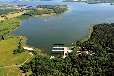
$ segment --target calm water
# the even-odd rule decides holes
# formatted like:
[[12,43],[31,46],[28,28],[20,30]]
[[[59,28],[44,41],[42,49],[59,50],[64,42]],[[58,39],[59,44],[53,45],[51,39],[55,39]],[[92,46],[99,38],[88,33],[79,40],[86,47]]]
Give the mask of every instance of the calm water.
[[[28,20],[21,23],[21,27],[12,33],[13,34],[18,35],[22,35],[28,37],[29,40],[27,41],[28,45],[32,46],[37,47],[44,50],[49,54],[51,52],[50,48],[52,48],[53,44],[58,43],[64,43],[66,46],[71,45],[72,42],[78,40],[82,39],[88,35],[88,31],[89,27],[91,24],[104,23],[110,23],[114,22],[114,8],[113,4],[112,6],[108,4],[88,4],[84,3],[60,2],[26,2],[20,2],[18,3],[12,3],[15,4],[25,4],[34,6],[38,5],[56,4],[67,4],[69,8],[69,10],[65,13],[61,15],[49,17],[34,17]],[[46,20],[48,21],[45,21]]]

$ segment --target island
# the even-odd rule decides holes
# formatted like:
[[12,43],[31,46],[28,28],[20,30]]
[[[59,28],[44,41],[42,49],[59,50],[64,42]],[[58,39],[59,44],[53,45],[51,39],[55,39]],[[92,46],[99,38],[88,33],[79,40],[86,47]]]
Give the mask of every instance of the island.
[[85,2],[89,4],[93,4],[104,3],[111,3],[112,6],[114,2],[113,0],[65,0],[62,2]]
[[35,16],[51,16],[55,15],[62,14],[66,11],[67,11],[67,5],[40,5],[36,6],[36,8],[31,9],[27,9],[31,11],[29,12],[28,12],[22,15]]

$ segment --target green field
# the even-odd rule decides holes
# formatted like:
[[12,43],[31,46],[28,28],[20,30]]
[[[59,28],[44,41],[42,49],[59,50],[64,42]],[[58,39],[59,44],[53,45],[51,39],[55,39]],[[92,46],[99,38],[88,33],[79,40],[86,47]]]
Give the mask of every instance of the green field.
[[11,75],[9,76],[17,74],[19,70],[19,67],[14,65],[19,65],[23,64],[28,58],[28,60],[32,58],[32,57],[29,53],[29,51],[28,51],[18,54],[14,55],[16,54],[13,54],[13,51],[18,47],[20,39],[19,37],[14,37],[12,38],[8,38],[10,39],[0,41],[0,73],[1,75],[0,76],[8,73],[10,74],[8,70],[10,69],[8,68],[13,69],[15,70],[13,71],[17,71],[15,73],[11,73]]
[[[22,64],[26,61],[30,61],[34,56],[32,56],[28,53],[30,52],[26,50],[27,51],[17,54],[13,54],[13,51],[17,49],[19,45],[20,39],[21,38],[22,38],[22,42],[21,45],[24,46],[26,45],[26,42],[27,38],[25,37],[18,36],[20,37],[13,36],[9,36],[10,33],[21,25],[19,24],[24,20],[22,19],[16,18],[12,18],[10,19],[6,19],[0,22],[0,76],[8,76],[6,75],[13,76],[17,76],[19,74],[20,70],[20,68],[19,68],[21,64]],[[28,18],[27,16],[26,18]]]
[[[0,22],[0,36],[3,36],[1,35],[5,36],[5,40],[4,41],[1,37],[0,42],[0,76],[6,76],[8,74],[10,76],[17,76],[19,73],[20,72],[21,74],[19,66],[22,64],[27,60],[27,62],[31,61],[32,57],[33,59],[35,55],[33,55],[33,56],[29,54],[31,52],[26,50],[25,52],[24,52],[16,54],[13,54],[13,51],[17,49],[20,44],[19,44],[21,37],[22,39],[21,46],[27,46],[26,44],[27,38],[22,36],[10,36],[9,34],[14,30],[19,27],[21,22],[26,19],[30,17],[19,16],[19,17],[9,19],[3,20],[5,21]],[[42,53],[42,51],[38,50],[40,49],[34,48],[34,51],[37,53]],[[11,68],[13,71],[10,71]]]
[[0,68],[0,76],[18,76],[18,75],[20,71],[19,67],[11,67],[9,68]]

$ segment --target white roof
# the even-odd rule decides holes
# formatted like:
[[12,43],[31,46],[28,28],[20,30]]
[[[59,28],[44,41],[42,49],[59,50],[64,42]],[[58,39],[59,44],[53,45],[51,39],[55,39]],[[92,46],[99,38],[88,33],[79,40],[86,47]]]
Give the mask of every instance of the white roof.
[[33,50],[33,48],[25,47],[23,47],[24,49],[29,50]]

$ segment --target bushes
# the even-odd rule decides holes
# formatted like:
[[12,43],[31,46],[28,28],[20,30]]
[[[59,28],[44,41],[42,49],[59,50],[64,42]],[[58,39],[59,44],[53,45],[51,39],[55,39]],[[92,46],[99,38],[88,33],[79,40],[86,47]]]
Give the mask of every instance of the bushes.
[[0,15],[8,14],[12,12],[13,13],[17,12],[18,11],[22,11],[18,9],[0,9]]
[[24,48],[20,45],[19,45],[17,49],[13,51],[13,54],[17,54],[20,53],[25,52]]
[[4,35],[0,35],[0,40],[5,40],[6,38],[6,36]]

